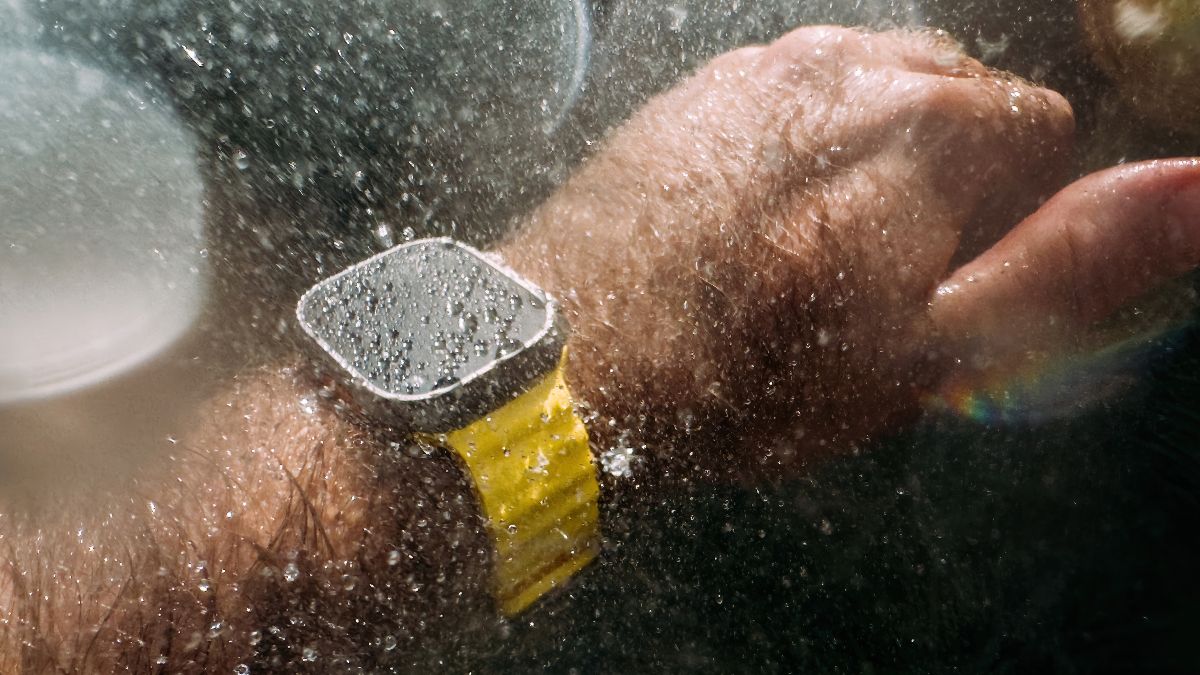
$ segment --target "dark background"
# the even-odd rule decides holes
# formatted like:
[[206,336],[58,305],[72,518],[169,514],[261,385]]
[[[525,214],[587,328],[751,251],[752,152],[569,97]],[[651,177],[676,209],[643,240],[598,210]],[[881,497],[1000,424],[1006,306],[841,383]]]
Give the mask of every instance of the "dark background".
[[485,671],[546,668],[554,672],[839,672],[1013,672],[1195,672],[1200,666],[1194,638],[1199,628],[1196,525],[1200,510],[1198,336],[1193,323],[1141,354],[1137,388],[1068,419],[1031,426],[993,426],[934,414],[906,435],[819,472],[809,481],[755,492],[701,486],[652,510],[623,546],[580,586],[574,599],[532,616],[483,663]]

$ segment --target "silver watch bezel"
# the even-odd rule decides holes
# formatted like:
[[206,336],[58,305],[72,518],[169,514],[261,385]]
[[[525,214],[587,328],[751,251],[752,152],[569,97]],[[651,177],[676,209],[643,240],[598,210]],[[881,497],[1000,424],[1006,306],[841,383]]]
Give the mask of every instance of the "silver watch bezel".
[[[498,256],[486,253],[448,237],[436,237],[407,242],[360,261],[319,282],[305,292],[296,305],[296,320],[309,339],[320,362],[337,373],[341,382],[349,387],[357,404],[371,417],[396,428],[433,433],[447,432],[469,424],[513,399],[555,368],[560,358],[568,330],[557,302],[548,294],[503,263]],[[431,245],[452,247],[481,263],[480,267],[501,275],[544,304],[545,319],[534,335],[522,341],[520,348],[499,357],[453,383],[427,392],[408,394],[387,390],[372,382],[315,329],[306,312],[314,297],[326,287],[388,256],[395,256],[410,248]]]

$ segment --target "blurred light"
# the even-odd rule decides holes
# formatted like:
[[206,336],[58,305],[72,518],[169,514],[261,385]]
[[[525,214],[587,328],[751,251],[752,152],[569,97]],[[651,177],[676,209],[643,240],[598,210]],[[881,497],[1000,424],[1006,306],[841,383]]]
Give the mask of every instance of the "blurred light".
[[134,368],[176,341],[195,322],[203,301],[207,266],[202,227],[202,187],[192,140],[153,89],[129,83],[75,61],[27,48],[0,47],[0,403],[40,398],[77,390]]

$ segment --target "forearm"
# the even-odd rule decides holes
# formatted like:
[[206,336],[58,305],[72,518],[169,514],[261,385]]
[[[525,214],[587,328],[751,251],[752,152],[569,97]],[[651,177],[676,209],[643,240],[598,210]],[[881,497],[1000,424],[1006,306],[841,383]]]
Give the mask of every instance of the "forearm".
[[[244,374],[203,406],[171,456],[141,469],[122,490],[65,501],[52,497],[39,513],[20,504],[3,505],[0,527],[9,548],[4,605],[11,620],[1,627],[0,671],[63,669],[70,671],[227,671],[242,663],[325,672],[334,660],[367,667],[416,659],[435,642],[457,637],[498,617],[488,593],[492,551],[472,489],[448,455],[429,457],[411,447],[402,435],[361,418],[336,388],[316,382],[305,359],[297,356],[294,366],[266,368]],[[568,377],[578,396],[599,414],[590,427],[593,443],[602,452],[615,444],[628,418],[618,424],[612,402],[633,395],[621,382],[609,397],[595,361],[603,347],[592,341],[568,362]],[[543,282],[556,297],[570,292],[568,277],[547,275],[539,247],[501,252],[519,272]],[[586,307],[567,301],[572,318],[592,334],[606,319],[594,320]],[[527,229],[532,240],[554,232],[554,221],[535,219]],[[606,480],[605,500],[614,498],[614,480]]]
[[[11,619],[1,627],[0,671],[62,669],[70,671],[229,670],[242,662],[325,672],[333,659],[364,666],[417,659],[433,642],[464,635],[473,623],[493,623],[497,615],[488,593],[492,551],[472,489],[449,456],[425,457],[400,434],[361,418],[336,388],[315,382],[305,357],[296,357],[293,365],[246,372],[201,408],[188,433],[180,436],[172,455],[141,469],[122,490],[65,501],[52,497],[39,514],[21,504],[0,505],[0,528],[9,547],[6,581],[12,585],[2,602]],[[607,396],[599,355],[605,347],[590,338],[607,319],[576,303],[577,293],[564,304],[589,336],[568,362],[568,377],[579,398],[599,413],[590,430],[594,445],[602,451],[614,445],[628,421],[611,403],[637,397],[622,382]],[[548,273],[540,240],[556,232],[555,201],[526,227],[528,248],[501,251],[508,263],[561,298],[577,279]],[[613,481],[606,481],[605,500],[614,497]],[[587,249],[580,241],[568,254]]]
[[208,406],[194,432],[179,440],[177,454],[141,472],[121,494],[49,500],[38,513],[19,504],[5,507],[2,528],[7,549],[1,670],[106,672],[128,668],[135,672],[228,671],[241,662],[264,664],[292,672],[307,667],[322,673],[335,661],[366,665],[410,658],[437,633],[461,632],[471,618],[489,616],[484,582],[490,552],[469,489],[448,461],[413,456],[353,422],[296,371],[278,368],[247,374]]

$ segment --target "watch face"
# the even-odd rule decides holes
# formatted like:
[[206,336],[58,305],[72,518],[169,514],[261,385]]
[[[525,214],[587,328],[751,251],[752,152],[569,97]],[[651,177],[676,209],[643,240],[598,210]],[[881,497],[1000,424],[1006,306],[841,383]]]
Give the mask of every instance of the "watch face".
[[417,241],[394,248],[355,265],[316,285],[302,297],[296,314],[302,327],[348,376],[365,408],[385,414],[389,422],[428,431],[443,431],[472,421],[517,395],[554,367],[564,342],[554,304],[542,291],[468,246],[443,238]]

